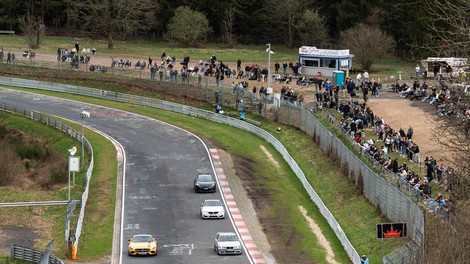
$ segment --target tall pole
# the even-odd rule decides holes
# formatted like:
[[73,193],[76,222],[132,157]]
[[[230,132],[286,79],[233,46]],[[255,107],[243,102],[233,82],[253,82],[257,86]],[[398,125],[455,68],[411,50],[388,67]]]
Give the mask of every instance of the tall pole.
[[82,113],[81,118],[81,147],[82,163],[81,167],[82,166],[84,166],[85,160],[84,162],[85,157],[84,150],[84,129],[83,122],[84,116]]
[[270,85],[271,78],[270,69],[270,63],[271,47],[271,43],[269,43],[267,44],[268,48],[268,74],[267,85],[267,89],[271,88]]
[[[70,191],[71,187],[70,172],[70,168],[69,168],[68,177],[68,201],[69,203],[71,199],[70,195],[71,197],[71,189]],[[70,160],[69,162],[69,167],[70,167]]]

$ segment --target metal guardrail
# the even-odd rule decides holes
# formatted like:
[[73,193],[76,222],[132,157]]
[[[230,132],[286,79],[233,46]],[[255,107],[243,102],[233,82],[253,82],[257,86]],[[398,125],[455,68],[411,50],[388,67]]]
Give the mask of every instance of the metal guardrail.
[[99,98],[141,105],[176,112],[188,115],[208,119],[220,123],[232,126],[255,134],[271,143],[289,165],[303,185],[310,198],[318,207],[321,213],[325,218],[336,235],[341,242],[345,250],[353,263],[360,263],[360,257],[356,250],[349,241],[346,235],[333,215],[325,205],[306,178],[304,173],[283,145],[272,135],[266,131],[256,126],[241,120],[218,114],[208,111],[188,106],[145,97],[84,87],[21,79],[0,77],[0,84],[10,86],[21,87],[60,92],[82,95]]
[[[3,207],[14,207],[33,206],[44,206],[63,205],[67,205],[68,203],[68,201],[36,201],[34,202],[18,202],[4,203],[0,203],[0,208]],[[72,202],[77,203],[81,202],[78,200],[72,200]]]
[[13,35],[15,34],[15,31],[7,30],[0,30],[0,34],[4,34]]
[[[33,263],[40,263],[42,258],[45,253],[41,251],[34,249],[23,247],[16,245],[12,245],[11,247],[10,254],[11,258],[21,260],[27,261]],[[50,255],[49,260],[49,264],[64,264],[64,262],[58,258],[54,256]]]
[[[41,114],[41,113],[10,105],[2,103],[0,103],[0,111],[8,112],[21,115],[28,118],[32,119],[52,127],[58,129],[74,138],[80,142],[82,142],[82,137],[81,133],[70,127],[46,115]],[[75,237],[74,243],[75,243],[77,250],[78,248],[78,244],[82,229],[83,221],[85,213],[86,203],[88,198],[90,181],[92,174],[94,162],[93,149],[91,145],[87,139],[83,137],[84,146],[90,157],[90,163],[88,168],[86,172],[86,184],[85,189],[80,200],[81,206],[74,237]],[[67,201],[64,203],[67,204]]]

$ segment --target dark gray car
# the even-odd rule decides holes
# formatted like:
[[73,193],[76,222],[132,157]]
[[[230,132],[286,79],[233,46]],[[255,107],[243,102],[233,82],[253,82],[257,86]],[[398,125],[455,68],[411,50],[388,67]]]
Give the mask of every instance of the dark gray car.
[[216,192],[216,182],[214,178],[209,174],[198,174],[196,178],[194,180],[194,188],[195,192]]

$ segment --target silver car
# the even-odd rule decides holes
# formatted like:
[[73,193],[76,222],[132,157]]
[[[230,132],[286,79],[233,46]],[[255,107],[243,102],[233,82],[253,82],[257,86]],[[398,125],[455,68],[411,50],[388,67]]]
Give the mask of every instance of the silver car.
[[242,254],[242,251],[241,244],[238,237],[235,233],[231,232],[219,232],[216,236],[214,244],[214,249],[217,253],[218,255],[237,254]]
[[202,219],[206,219],[211,218],[221,219],[225,218],[225,211],[223,203],[220,200],[216,199],[206,199],[201,205],[200,214]]

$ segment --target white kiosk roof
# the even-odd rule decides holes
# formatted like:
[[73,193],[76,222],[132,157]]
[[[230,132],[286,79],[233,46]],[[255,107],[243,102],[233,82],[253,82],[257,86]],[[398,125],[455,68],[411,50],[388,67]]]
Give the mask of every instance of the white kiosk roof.
[[352,57],[352,53],[350,56],[349,49],[341,50],[322,49],[318,49],[315,47],[307,46],[303,46],[299,48],[299,55],[303,55],[321,57]]

